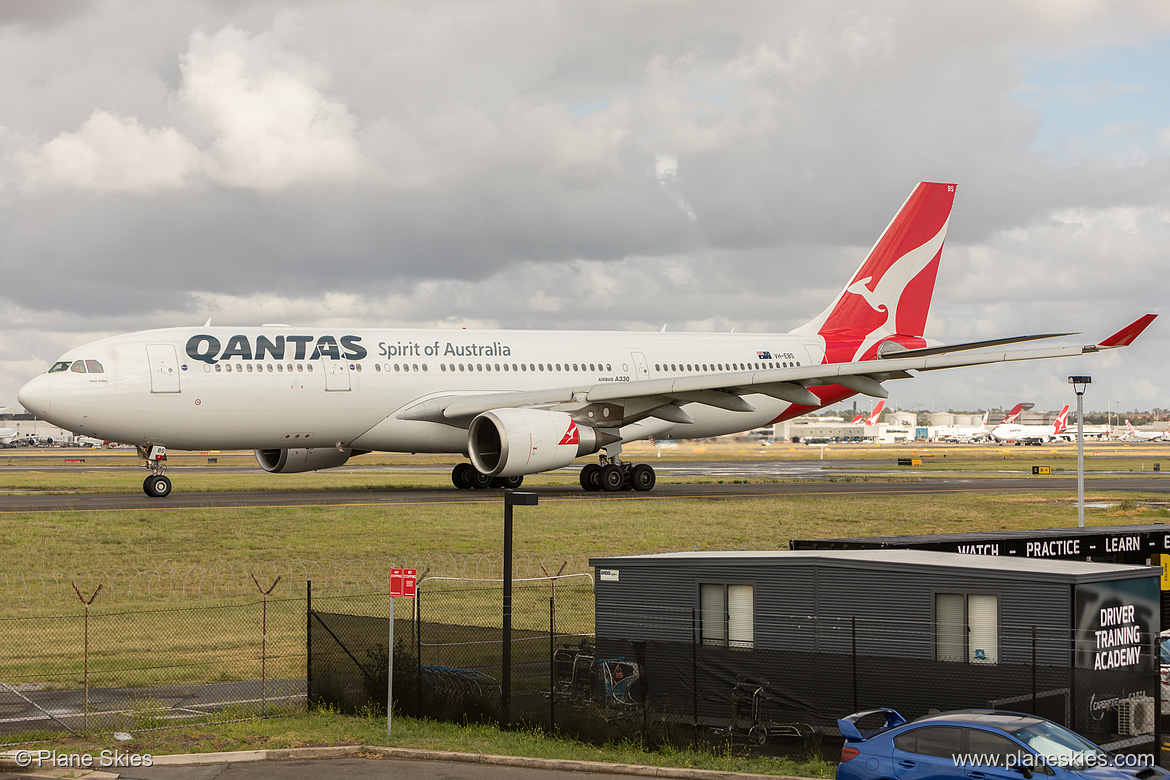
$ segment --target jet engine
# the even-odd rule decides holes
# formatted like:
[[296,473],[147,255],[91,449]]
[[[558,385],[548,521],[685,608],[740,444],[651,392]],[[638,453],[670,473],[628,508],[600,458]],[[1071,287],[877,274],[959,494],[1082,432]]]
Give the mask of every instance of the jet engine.
[[566,413],[540,410],[503,408],[484,412],[473,420],[469,429],[469,455],[476,469],[486,475],[507,477],[526,475],[566,466],[579,456],[595,452],[609,440],[616,440],[588,426],[578,424]]
[[345,464],[351,456],[362,453],[350,449],[340,450],[334,447],[315,448],[269,449],[257,449],[254,453],[259,464],[265,471],[273,473],[298,473],[336,467]]

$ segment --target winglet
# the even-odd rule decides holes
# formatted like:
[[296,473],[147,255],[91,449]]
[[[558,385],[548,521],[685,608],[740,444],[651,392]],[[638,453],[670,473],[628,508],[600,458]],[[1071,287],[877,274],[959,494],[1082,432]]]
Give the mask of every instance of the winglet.
[[1122,347],[1129,346],[1146,328],[1158,316],[1153,314],[1146,314],[1137,320],[1101,342],[1097,346],[1102,348],[1115,347]]

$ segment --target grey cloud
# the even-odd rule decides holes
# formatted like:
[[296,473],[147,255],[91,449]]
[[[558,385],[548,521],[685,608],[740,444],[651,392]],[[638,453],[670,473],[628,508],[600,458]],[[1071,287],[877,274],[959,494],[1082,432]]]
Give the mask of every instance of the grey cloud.
[[[218,311],[310,321],[349,317],[373,324],[476,322],[513,327],[789,329],[814,316],[833,297],[918,179],[960,184],[931,321],[938,338],[953,340],[1071,327],[1085,318],[1117,327],[1166,298],[1160,251],[1166,244],[1166,156],[1131,165],[1095,160],[1059,165],[1031,148],[1042,117],[1009,96],[1023,82],[1020,49],[1060,52],[1098,40],[1116,43],[1164,34],[1170,23],[1158,3],[1133,3],[1127,25],[1084,8],[995,2],[975,8],[886,9],[852,2],[668,3],[256,3],[114,4],[98,15],[86,4],[14,4],[0,20],[0,126],[0,229],[6,256],[0,305],[21,315],[3,333],[20,333],[28,355],[0,358],[0,368],[51,360],[67,338],[204,319]],[[967,400],[1028,374],[971,371],[917,382]],[[22,379],[0,380],[0,405]],[[1112,218],[1128,209],[1137,215],[1131,226]],[[1085,225],[1067,220],[1080,209]]]

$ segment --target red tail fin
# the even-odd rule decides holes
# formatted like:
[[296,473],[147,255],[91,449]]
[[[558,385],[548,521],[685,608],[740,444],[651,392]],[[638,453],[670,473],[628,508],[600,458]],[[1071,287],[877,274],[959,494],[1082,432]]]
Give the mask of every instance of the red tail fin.
[[825,339],[825,363],[845,362],[875,357],[880,342],[890,339],[909,348],[926,346],[923,336],[956,185],[920,182],[835,301],[816,318],[793,332],[820,335]]
[[1059,434],[1065,431],[1067,427],[1067,419],[1069,411],[1069,405],[1066,404],[1063,408],[1054,425],[1054,433]]
[[870,426],[876,425],[884,406],[884,400],[881,400],[876,406],[870,416],[865,421],[865,425]]
[[1014,406],[1005,416],[1001,424],[1013,423],[1023,410],[1023,405],[1021,403]]

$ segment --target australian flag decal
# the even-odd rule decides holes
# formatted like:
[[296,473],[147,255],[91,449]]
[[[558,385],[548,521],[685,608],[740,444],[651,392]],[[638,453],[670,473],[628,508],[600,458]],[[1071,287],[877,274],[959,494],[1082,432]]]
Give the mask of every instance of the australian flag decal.
[[763,360],[772,360],[772,355],[771,357],[770,351],[759,351],[757,353],[758,359]]

